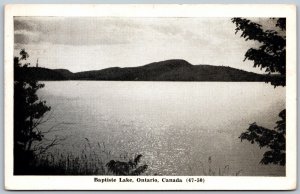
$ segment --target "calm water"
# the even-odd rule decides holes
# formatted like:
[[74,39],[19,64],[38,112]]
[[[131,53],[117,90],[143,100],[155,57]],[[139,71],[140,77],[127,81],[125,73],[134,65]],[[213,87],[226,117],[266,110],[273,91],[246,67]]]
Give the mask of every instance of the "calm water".
[[[44,82],[46,87],[39,91],[39,96],[46,101],[52,107],[51,120],[41,127],[46,129],[56,124],[55,129],[63,131],[53,132],[59,135],[63,135],[67,137],[61,148],[61,152],[80,152],[88,139],[93,148],[99,143],[105,146],[105,150],[110,151],[113,159],[138,153],[143,154],[143,162],[149,164],[148,174],[169,175],[201,175],[211,167],[214,171],[225,170],[226,165],[229,165],[226,175],[230,175],[242,170],[240,175],[285,175],[285,168],[277,166],[265,166],[258,164],[265,150],[260,148],[256,145],[245,141],[241,142],[239,136],[253,121],[262,126],[273,128],[279,118],[278,113],[285,108],[285,88],[279,87],[275,89],[271,85],[263,83],[211,82],[113,82],[91,81],[65,81],[61,82]],[[211,162],[207,161],[211,156]]]

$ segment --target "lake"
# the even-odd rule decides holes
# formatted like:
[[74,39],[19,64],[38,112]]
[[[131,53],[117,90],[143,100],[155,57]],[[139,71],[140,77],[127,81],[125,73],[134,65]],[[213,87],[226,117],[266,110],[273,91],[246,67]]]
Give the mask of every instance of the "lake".
[[98,146],[110,153],[111,159],[119,160],[135,154],[143,154],[142,162],[149,166],[146,175],[205,175],[210,169],[218,174],[220,170],[225,175],[233,175],[237,173],[244,176],[285,176],[285,167],[273,165],[263,165],[259,164],[265,149],[260,149],[256,144],[252,144],[246,141],[240,142],[239,135],[246,130],[251,123],[255,122],[259,125],[269,128],[274,128],[279,112],[285,108],[285,88],[281,87],[275,88],[269,84],[254,82],[147,82],[105,81],[45,81],[45,87],[38,92],[39,97],[47,102],[51,107],[50,120],[40,127],[45,130],[52,127],[56,130],[52,134],[66,137],[59,149],[62,153],[67,152],[80,152],[87,143],[94,149]]

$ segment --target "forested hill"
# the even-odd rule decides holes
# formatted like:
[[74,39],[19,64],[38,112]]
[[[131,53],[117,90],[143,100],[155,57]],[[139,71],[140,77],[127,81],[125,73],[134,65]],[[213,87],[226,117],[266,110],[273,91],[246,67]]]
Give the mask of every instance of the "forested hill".
[[135,67],[127,67],[123,68],[115,67],[100,70],[79,72],[77,73],[73,73],[65,69],[52,69],[32,67],[27,68],[22,74],[27,78],[39,80],[97,80],[132,81],[265,81],[269,76],[248,72],[230,67],[205,65],[193,65],[184,60],[173,59],[165,61],[151,63],[143,66]]

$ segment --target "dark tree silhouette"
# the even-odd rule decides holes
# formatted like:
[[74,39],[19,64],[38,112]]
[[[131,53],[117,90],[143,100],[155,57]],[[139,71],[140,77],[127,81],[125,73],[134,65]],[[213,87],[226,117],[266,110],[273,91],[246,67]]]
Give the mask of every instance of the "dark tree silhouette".
[[105,165],[107,166],[109,171],[116,175],[139,175],[143,173],[147,170],[148,166],[149,165],[143,165],[139,166],[140,160],[142,156],[143,155],[139,154],[134,159],[130,159],[128,162],[124,162],[116,161],[112,160]]
[[[263,30],[261,25],[244,18],[232,18],[232,22],[236,24],[236,33],[241,31],[241,37],[245,38],[246,42],[248,40],[258,41],[260,44],[259,48],[250,48],[245,54],[245,60],[250,60],[254,62],[254,67],[260,67],[270,74],[270,79],[265,81],[271,83],[274,87],[286,85],[286,39],[285,34],[286,26],[286,18],[269,18],[276,21],[275,27],[278,27],[278,31],[272,30]],[[286,110],[284,109],[278,114],[281,120],[277,121],[277,125],[273,130],[265,128],[254,123],[251,124],[247,131],[241,134],[239,138],[242,140],[247,140],[252,143],[257,143],[260,147],[266,147],[270,149],[265,152],[260,163],[265,164],[272,164],[285,165],[286,161]],[[279,74],[280,78],[272,79],[272,75]],[[284,35],[280,35],[279,30],[280,32]]]
[[247,130],[247,132],[242,133],[239,138],[244,141],[244,139],[250,141],[253,145],[253,143],[257,143],[261,149],[263,147],[267,147],[271,150],[266,151],[263,156],[262,161],[261,159],[260,163],[265,164],[272,164],[285,165],[286,161],[285,153],[286,149],[286,110],[282,110],[279,114],[281,118],[281,120],[277,121],[277,126],[272,130],[257,125],[256,123],[250,124],[250,126]]
[[[22,49],[20,53],[20,57],[14,57],[14,174],[21,174],[29,168],[34,160],[35,155],[37,150],[34,148],[33,143],[38,141],[42,141],[44,137],[43,132],[38,129],[38,126],[42,123],[44,116],[46,112],[50,111],[51,107],[47,106],[45,101],[40,101],[36,93],[39,89],[44,87],[44,84],[40,84],[35,80],[33,80],[23,77],[24,73],[28,69],[29,63],[22,64],[22,62],[25,62],[29,56],[25,49]],[[40,147],[39,151],[41,151],[45,148]],[[56,140],[55,140],[50,144],[55,144]]]
[[[280,35],[278,31],[272,30],[263,30],[261,25],[251,21],[247,19],[239,18],[233,18],[232,22],[236,24],[236,33],[241,31],[241,37],[245,38],[246,41],[250,40],[257,41],[262,45],[257,48],[250,48],[245,54],[245,60],[250,60],[254,62],[254,67],[259,67],[262,69],[264,68],[267,73],[272,74],[276,73],[281,75],[279,79],[271,79],[272,77],[270,75],[270,79],[265,81],[269,82],[276,87],[277,86],[285,86],[286,82],[285,80],[286,74],[286,39],[285,35],[281,35]],[[286,20],[285,18],[278,18],[276,24],[276,26],[285,34]]]

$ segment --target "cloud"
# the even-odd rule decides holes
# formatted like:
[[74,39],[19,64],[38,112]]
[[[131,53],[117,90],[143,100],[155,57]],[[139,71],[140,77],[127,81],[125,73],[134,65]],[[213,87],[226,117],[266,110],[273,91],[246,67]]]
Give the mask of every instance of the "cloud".
[[129,22],[126,22],[121,19],[97,18],[55,17],[16,17],[14,22],[15,26],[15,43],[20,43],[27,44],[33,42],[41,42],[39,43],[48,42],[53,44],[74,45],[88,45],[111,44],[124,44],[128,43],[133,35],[138,32],[135,25]]
[[35,29],[35,26],[32,24],[34,23],[26,22],[25,21],[21,19],[22,20],[18,19],[21,17],[15,17],[14,20],[14,30],[16,31],[20,30],[24,30],[31,31]]
[[15,30],[14,35],[15,43],[18,44],[23,44],[36,43],[40,42],[40,33],[32,31],[28,31],[23,29],[21,30]]
[[189,40],[193,41],[202,39],[202,42],[206,41],[197,35],[199,34],[193,32],[194,27],[189,24],[190,20],[178,18],[108,18],[87,17],[89,18],[77,17],[15,17],[15,43],[21,43],[25,44],[32,43],[42,43],[46,42],[54,44],[73,45],[102,45],[125,44],[142,41],[152,41],[152,39],[170,40],[185,41]]

